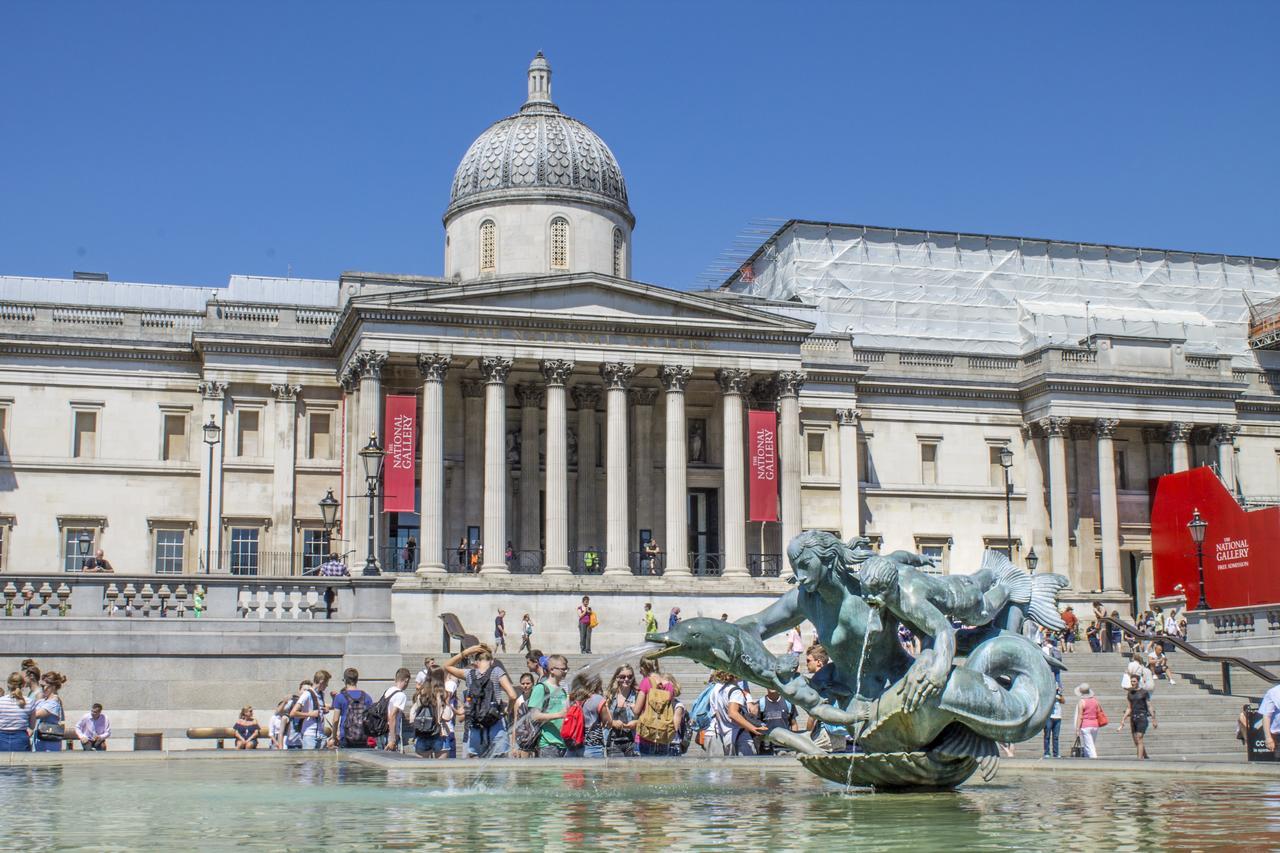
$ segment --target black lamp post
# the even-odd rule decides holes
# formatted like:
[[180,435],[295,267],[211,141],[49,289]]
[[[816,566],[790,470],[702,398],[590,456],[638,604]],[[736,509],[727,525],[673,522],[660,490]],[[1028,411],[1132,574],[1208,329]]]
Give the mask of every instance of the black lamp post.
[[330,541],[332,531],[336,524],[336,520],[339,503],[332,493],[332,489],[328,489],[325,497],[318,502],[322,515],[322,522],[326,537],[326,548],[332,549]]
[[1206,599],[1205,590],[1203,562],[1203,542],[1208,524],[1200,515],[1197,509],[1193,509],[1193,519],[1188,522],[1187,526],[1196,548],[1199,589],[1199,601],[1196,610],[1207,610],[1211,609]]
[[203,427],[203,440],[208,446],[209,450],[207,514],[206,523],[206,543],[204,561],[206,573],[211,573],[212,569],[210,560],[212,522],[212,506],[214,475],[214,448],[220,441],[222,429],[216,422],[214,415],[210,415],[209,421]]
[[380,574],[375,549],[375,538],[374,525],[375,521],[374,504],[377,493],[377,488],[384,462],[385,452],[379,445],[376,434],[371,434],[369,443],[358,452],[364,467],[369,505],[368,513],[367,556],[366,563],[362,573],[367,576]]
[[1039,560],[1039,556],[1035,553],[1033,545],[1026,557],[1026,564],[1029,572],[1034,573]]
[[1007,552],[1011,562],[1013,557],[1012,548],[1011,517],[1011,495],[1012,485],[1010,479],[1010,470],[1013,464],[1014,453],[1006,444],[999,450],[999,462],[1003,470],[1006,511],[1006,534]]

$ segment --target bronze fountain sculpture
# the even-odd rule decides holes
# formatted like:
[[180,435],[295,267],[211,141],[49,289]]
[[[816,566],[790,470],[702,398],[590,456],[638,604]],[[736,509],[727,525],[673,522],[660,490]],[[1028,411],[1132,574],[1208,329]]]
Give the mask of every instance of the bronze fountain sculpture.
[[[847,544],[826,532],[806,531],[787,546],[794,587],[766,609],[732,623],[703,618],[688,619],[667,632],[650,634],[646,639],[664,645],[657,655],[681,655],[767,688],[774,688],[823,723],[843,726],[859,751],[852,754],[826,754],[808,738],[779,728],[770,733],[771,741],[797,752],[806,769],[832,781],[887,790],[952,788],[981,768],[988,779],[998,763],[997,743],[1019,742],[1041,730],[1051,710],[1055,693],[1054,662],[1018,630],[1027,617],[1048,629],[1062,630],[1056,598],[1067,579],[1055,574],[1031,574],[1014,566],[1002,552],[986,551],[977,573],[941,576],[920,571],[931,560],[905,551],[875,556],[864,538]],[[832,660],[812,681],[801,674],[796,655],[773,655],[762,642],[808,620]],[[904,623],[925,646],[915,659],[899,643],[898,626]]]

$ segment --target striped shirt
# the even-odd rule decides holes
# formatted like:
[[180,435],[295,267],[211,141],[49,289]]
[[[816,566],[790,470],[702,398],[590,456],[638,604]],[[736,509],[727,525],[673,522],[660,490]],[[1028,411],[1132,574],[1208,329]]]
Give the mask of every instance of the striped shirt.
[[28,724],[30,705],[19,705],[18,701],[8,694],[0,696],[0,731],[13,732],[28,729]]

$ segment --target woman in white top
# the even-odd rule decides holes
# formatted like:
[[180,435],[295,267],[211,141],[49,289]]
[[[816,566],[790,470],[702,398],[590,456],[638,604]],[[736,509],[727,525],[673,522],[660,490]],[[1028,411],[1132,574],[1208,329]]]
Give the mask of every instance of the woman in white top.
[[719,685],[710,698],[712,717],[712,754],[755,756],[753,736],[764,734],[767,730],[766,726],[754,724],[743,714],[750,701],[748,695],[738,683],[736,675],[719,670],[711,676]]
[[803,654],[806,648],[799,626],[795,626],[787,633],[787,637],[790,652],[794,654]]
[[24,681],[22,673],[14,672],[8,676],[5,693],[0,698],[0,752],[30,751],[29,704],[23,691]]

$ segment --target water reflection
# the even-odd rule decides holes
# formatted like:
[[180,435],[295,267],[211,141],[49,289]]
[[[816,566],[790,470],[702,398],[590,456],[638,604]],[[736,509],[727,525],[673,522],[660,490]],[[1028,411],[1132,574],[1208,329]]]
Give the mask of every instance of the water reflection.
[[[329,757],[293,760],[195,760],[0,768],[0,801],[5,803],[5,837],[14,849],[51,846],[63,849],[130,850],[142,847],[229,849],[234,847],[296,849],[299,839],[314,839],[317,846],[368,846],[402,850],[552,849],[621,847],[706,849],[749,844],[756,849],[881,850],[962,846],[966,849],[1057,848],[1069,840],[1089,839],[1107,849],[1204,848],[1227,846],[1269,848],[1280,846],[1280,783],[1226,777],[1204,781],[1176,776],[1123,779],[1100,768],[1097,776],[1004,773],[994,782],[944,794],[895,795],[845,792],[794,767],[703,768],[637,761],[578,768],[500,768],[483,771],[431,772],[370,767]],[[85,803],[93,804],[92,821],[82,812]]]

